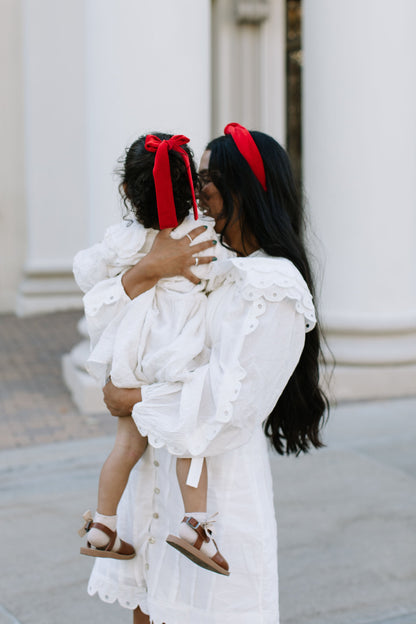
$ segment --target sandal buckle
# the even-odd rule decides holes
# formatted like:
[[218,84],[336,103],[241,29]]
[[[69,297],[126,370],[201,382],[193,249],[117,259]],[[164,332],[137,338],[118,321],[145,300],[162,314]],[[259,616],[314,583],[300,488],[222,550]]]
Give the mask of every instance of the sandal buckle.
[[190,521],[193,519],[194,520],[196,519],[189,517],[186,520],[186,524],[191,527],[191,528],[195,530],[199,528],[201,526],[200,523],[201,522],[196,521],[197,523],[195,527]]

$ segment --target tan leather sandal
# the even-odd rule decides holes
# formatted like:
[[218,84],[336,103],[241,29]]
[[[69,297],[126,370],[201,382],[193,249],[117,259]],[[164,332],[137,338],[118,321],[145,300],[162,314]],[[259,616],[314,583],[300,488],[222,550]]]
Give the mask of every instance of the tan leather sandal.
[[113,550],[114,545],[117,537],[117,532],[100,523],[92,521],[90,518],[79,532],[81,536],[86,533],[92,528],[95,528],[105,533],[110,539],[110,540],[106,547],[100,548],[91,545],[91,543],[87,541],[87,547],[80,547],[80,553],[84,555],[96,557],[119,559],[121,560],[134,558],[136,554],[134,547],[128,543],[120,539],[120,546],[117,551]]
[[[230,575],[228,563],[219,551],[216,543],[212,536],[212,531],[201,524],[194,517],[185,516],[182,522],[186,523],[190,527],[196,532],[195,542],[193,544],[189,543],[186,539],[172,535],[167,536],[166,542],[199,566],[216,573],[228,576]],[[200,550],[204,543],[209,543],[211,539],[217,551],[214,556],[210,557],[204,552]]]

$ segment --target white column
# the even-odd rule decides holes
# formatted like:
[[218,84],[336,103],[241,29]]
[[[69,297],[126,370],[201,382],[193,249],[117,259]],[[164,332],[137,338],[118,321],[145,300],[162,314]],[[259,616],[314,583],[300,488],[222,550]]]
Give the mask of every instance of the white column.
[[27,229],[25,277],[21,285],[17,311],[22,314],[46,311],[80,305],[79,293],[72,278],[72,258],[75,249],[86,244],[85,218],[87,201],[85,142],[84,4],[83,0],[22,0],[24,92],[25,194]]
[[0,108],[1,112],[0,135],[0,312],[11,312],[15,309],[17,286],[20,281],[25,254],[25,238],[26,232],[25,223],[23,139],[22,74],[22,34],[20,6],[15,0],[3,0],[0,4],[0,72],[2,84],[0,91]]
[[416,3],[411,0],[304,0],[304,83],[303,87],[304,151],[304,184],[315,231],[321,242],[318,246],[324,266],[322,289],[322,316],[331,348],[337,361],[334,390],[338,398],[372,398],[416,393],[416,196],[414,186],[416,166],[416,84],[414,78]]
[[[174,0],[153,0],[147,3],[134,0],[86,0],[85,5],[85,130],[87,191],[85,201],[83,227],[88,243],[96,242],[102,237],[105,227],[121,217],[121,204],[117,188],[119,181],[114,173],[119,158],[124,155],[124,150],[141,134],[154,131],[160,131],[185,134],[190,137],[195,154],[198,159],[210,137],[210,0]],[[79,408],[85,413],[101,411],[103,407],[101,390],[85,372],[84,363],[89,351],[82,322],[79,331],[85,339],[63,358],[63,372],[65,380]]]
[[233,121],[241,123],[251,129],[257,129],[267,132],[284,144],[285,136],[285,0],[234,0],[213,0],[212,34],[212,52],[213,64],[212,85],[212,136],[220,136],[226,123]]
[[199,0],[197,8],[192,0],[155,0],[146,3],[135,0],[22,0],[25,134],[25,184],[27,223],[27,243],[25,273],[18,300],[18,312],[24,314],[80,306],[80,297],[72,277],[72,259],[76,251],[101,237],[106,226],[120,216],[120,205],[114,171],[125,148],[140,134],[151,129],[187,133],[198,156],[209,137],[210,121],[210,0]]
[[198,4],[191,0],[153,0],[147,3],[134,0],[88,0],[86,4],[86,24],[87,130],[90,233],[91,242],[102,236],[104,228],[120,214],[120,203],[117,189],[118,181],[113,172],[117,165],[117,159],[124,154],[124,149],[141,134],[157,130],[185,134],[191,138],[191,145],[199,158],[209,137],[210,123],[210,0],[198,0]]

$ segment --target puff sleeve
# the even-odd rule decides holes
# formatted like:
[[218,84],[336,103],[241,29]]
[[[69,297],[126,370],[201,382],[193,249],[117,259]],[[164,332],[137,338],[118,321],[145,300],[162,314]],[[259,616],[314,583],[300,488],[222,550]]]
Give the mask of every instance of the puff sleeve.
[[266,258],[240,258],[227,261],[227,279],[223,286],[211,294],[207,319],[211,338],[209,362],[193,371],[183,383],[154,384],[142,387],[142,401],[134,406],[132,415],[141,433],[148,436],[150,444],[155,447],[165,446],[171,454],[187,457],[209,456],[222,453],[242,445],[248,441],[254,431],[269,415],[298,363],[304,344],[306,331],[310,331],[315,324],[314,309],[311,296],[303,279],[295,267],[286,259]]
[[103,331],[111,322],[116,323],[125,308],[131,302],[121,283],[122,274],[141,259],[150,247],[157,232],[153,230],[147,230],[132,219],[122,221],[107,228],[103,240],[89,248],[79,251],[74,258],[73,271],[75,279],[81,290],[85,293],[83,301],[88,330],[91,340],[92,347],[94,347]]

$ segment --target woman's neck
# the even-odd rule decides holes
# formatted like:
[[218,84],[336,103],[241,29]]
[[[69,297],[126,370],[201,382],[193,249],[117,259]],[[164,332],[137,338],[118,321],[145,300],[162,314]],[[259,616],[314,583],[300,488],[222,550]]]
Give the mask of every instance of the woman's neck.
[[245,232],[244,241],[243,240],[241,226],[239,221],[234,221],[228,225],[224,234],[224,240],[229,247],[236,251],[238,256],[245,257],[260,249],[260,245],[254,235],[249,232]]

